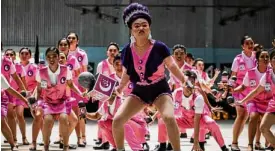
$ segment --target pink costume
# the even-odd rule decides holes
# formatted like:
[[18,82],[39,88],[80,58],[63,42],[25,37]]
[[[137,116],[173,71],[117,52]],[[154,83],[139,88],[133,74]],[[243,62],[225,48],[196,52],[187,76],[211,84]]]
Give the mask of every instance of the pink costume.
[[[75,51],[69,51],[69,55],[75,56],[79,63],[81,67],[83,66],[87,66],[88,64],[88,58],[86,52],[78,47],[77,47]],[[80,72],[84,72],[82,69],[82,67],[80,71]]]
[[[204,98],[200,95],[197,95],[196,93],[191,96],[190,96],[186,106],[182,111],[182,116],[178,117],[176,117],[176,121],[177,121],[179,127],[186,128],[194,128],[194,118],[195,114],[201,114],[200,125],[200,131],[199,140],[200,142],[204,142],[205,140],[205,133],[206,129],[209,129],[211,133],[212,134],[219,145],[221,147],[225,146],[224,142],[223,137],[221,133],[220,129],[218,125],[209,115],[209,110],[203,101],[198,103],[203,103],[202,113],[196,113],[197,106],[196,108],[195,105],[197,102],[196,102],[199,96],[200,97],[203,99]],[[183,90],[184,89],[180,88],[174,91],[175,95],[173,95],[175,100],[183,100]]]
[[[168,82],[171,86],[175,84],[175,88],[173,89],[176,89],[180,87],[181,87],[181,82],[171,73],[169,73],[170,78],[169,82]],[[191,66],[185,62],[183,66],[181,67],[180,68],[181,71],[184,72],[187,70],[192,70],[192,66]]]
[[10,86],[5,77],[1,74],[1,118],[5,117],[4,118],[7,116],[7,110],[8,110],[7,106],[9,102],[9,99],[7,95],[6,94],[5,90],[9,88]]
[[[135,151],[143,150],[142,147],[142,143],[145,143],[145,138],[146,128],[145,130],[146,123],[143,118],[139,115],[137,115],[133,117],[124,125],[125,136],[127,141],[132,150]],[[112,132],[112,125],[113,119],[118,109],[121,104],[122,103],[120,98],[116,97],[112,105],[111,104],[110,106],[108,101],[103,102],[102,106],[100,107],[99,112],[102,116],[102,117],[99,121],[99,126],[101,129],[102,133],[114,148],[116,148],[116,144],[115,144]],[[111,107],[113,105],[115,105],[113,109],[112,111]]]
[[[98,64],[97,71],[97,73],[101,73],[101,74],[109,76],[114,73],[114,69],[112,65],[109,64],[107,59],[106,59],[102,61]],[[102,140],[102,133],[100,129],[100,127],[98,127],[98,138],[101,138]],[[102,103],[100,100],[98,103],[99,108],[101,106],[102,104]]]
[[[67,58],[67,60],[66,64],[69,69],[72,73],[72,75],[73,81],[76,86],[80,87],[78,83],[78,79],[75,74],[75,70],[81,69],[80,68],[80,66],[78,61],[76,57],[72,55],[68,55]],[[75,98],[74,100],[76,101],[71,101],[70,104],[66,104],[69,106],[74,107],[78,106],[78,101],[83,100],[83,101],[87,101],[88,100],[80,96],[75,92],[71,90],[71,97]],[[67,103],[69,103],[68,101]]]
[[[132,92],[133,84],[130,82],[129,82],[123,91],[123,96],[126,97]],[[121,80],[121,78],[120,78],[114,73],[110,75],[110,77],[116,80],[116,82],[117,80],[119,84]]]
[[[243,80],[243,79],[245,75],[248,70],[253,68],[256,67],[256,63],[255,54],[251,54],[253,55],[249,58],[242,52],[242,54],[237,55],[234,60],[232,66],[232,71],[237,73],[236,78],[237,76],[236,87],[242,84]],[[240,100],[244,98],[246,94],[246,92],[243,92],[239,93],[233,93],[233,97],[237,100]]]
[[[247,103],[247,107],[248,113],[250,113],[255,112],[264,114],[265,113],[268,106],[268,103],[272,98],[273,97],[272,92],[270,88],[270,84],[271,84],[270,82],[268,87],[266,84],[265,90],[259,94]],[[259,84],[261,78],[263,74],[260,74],[260,73],[256,67],[248,71],[248,75],[249,85],[246,89],[244,94],[248,94],[255,89],[256,89]],[[266,71],[269,72],[269,70]]]
[[[17,63],[13,64],[15,65],[16,71],[19,77],[19,78],[26,77],[26,73],[23,66],[21,64]],[[17,106],[20,106],[21,105],[25,107],[26,108],[28,107],[25,103],[18,99],[13,97],[13,99],[12,103]],[[19,87],[16,82],[12,77],[11,80],[11,87],[20,93],[19,88]]]
[[60,65],[60,73],[57,77],[57,82],[55,85],[51,83],[50,78],[48,72],[48,67],[45,67],[39,70],[39,72],[41,79],[41,84],[43,100],[44,101],[43,104],[44,115],[53,114],[57,114],[66,113],[66,107],[65,102],[68,98],[66,91],[67,81],[66,81],[68,69],[66,66]]
[[[269,100],[268,106],[266,112],[269,113],[273,113],[274,115],[275,111],[275,91],[274,91],[275,89],[275,76],[272,70],[273,69],[269,69],[266,73],[262,78],[260,84],[265,87],[265,91],[266,90],[272,91],[271,92],[273,96],[273,98]],[[272,79],[273,77],[274,79]]]
[[[9,84],[11,84],[11,78],[12,80],[11,75],[15,73],[16,73],[16,69],[15,66],[12,62],[10,58],[3,56],[2,60],[1,69],[1,73],[6,79]],[[6,94],[8,97],[9,102],[12,102],[12,99],[11,94],[10,96],[7,92]]]

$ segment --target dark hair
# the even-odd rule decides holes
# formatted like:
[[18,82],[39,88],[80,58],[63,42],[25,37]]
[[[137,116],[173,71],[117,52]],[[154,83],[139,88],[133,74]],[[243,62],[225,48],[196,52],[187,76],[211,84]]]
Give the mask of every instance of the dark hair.
[[78,35],[74,32],[69,32],[66,37],[67,39],[70,34],[75,34],[77,40],[79,40],[79,39]]
[[192,78],[197,79],[197,76],[195,72],[188,70],[187,69],[184,73],[187,77],[191,77]]
[[117,43],[113,42],[112,42],[107,46],[107,50],[106,50],[107,52],[110,46],[115,46],[118,50],[119,52],[119,45]]
[[199,61],[205,62],[204,61],[202,58],[197,58],[196,60],[195,58],[194,66],[196,66]]
[[126,25],[131,29],[131,26],[134,21],[139,18],[143,18],[147,20],[150,26],[151,24],[151,17],[149,13],[149,11],[147,7],[141,4],[137,3],[131,3],[131,4],[127,6],[124,10],[123,15],[123,20]]
[[16,55],[16,54],[14,50],[12,49],[8,49],[5,51],[5,55],[7,51],[12,51],[12,53],[15,57]]
[[113,63],[118,60],[121,60],[121,54],[119,54],[115,56],[113,62]]
[[256,51],[259,49],[260,50],[264,49],[263,45],[261,45],[257,43],[258,44],[254,44],[254,46],[253,50]]
[[27,49],[30,55],[32,54],[30,49],[26,47],[23,47],[19,50],[19,54],[21,54],[21,52],[25,49]]
[[172,51],[173,49],[173,53],[176,49],[180,49],[184,50],[185,54],[186,52],[186,47],[185,46],[180,44],[176,44],[175,46],[174,44]]
[[262,52],[269,52],[267,50],[261,49],[257,51],[256,54],[256,60],[259,61],[260,56]]
[[251,37],[247,35],[245,36],[241,39],[241,45],[244,45],[244,43],[246,40],[251,38],[252,40],[252,37]]
[[59,52],[58,48],[54,47],[50,47],[46,49],[45,55],[46,57],[48,53],[52,51],[58,55],[58,57],[60,53]]
[[64,52],[60,52],[59,55],[60,57],[60,54],[64,54],[64,55],[67,61],[67,57],[65,53]]
[[275,50],[274,50],[270,52],[270,59],[272,59],[275,55]]
[[188,53],[187,52],[186,57],[191,59],[194,60],[194,56],[190,53]]
[[67,38],[63,38],[58,41],[58,46],[56,47],[59,47],[59,43],[60,44],[62,40],[65,40],[70,48],[70,43],[68,39]]

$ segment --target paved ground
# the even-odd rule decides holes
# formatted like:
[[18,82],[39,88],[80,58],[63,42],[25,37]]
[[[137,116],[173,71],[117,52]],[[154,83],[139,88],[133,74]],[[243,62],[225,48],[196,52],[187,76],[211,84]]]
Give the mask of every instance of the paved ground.
[[[94,143],[93,139],[97,137],[97,129],[96,122],[90,121],[88,121],[87,126],[87,141],[88,145],[84,148],[79,148],[76,150],[81,151],[90,151],[94,149],[92,147]],[[233,121],[218,121],[219,124],[222,130],[222,133],[226,143],[228,145],[231,143],[232,139],[232,127]],[[150,146],[150,148],[152,151],[157,143],[157,133],[158,129],[156,124],[153,124],[150,128],[151,136],[151,140],[148,142]],[[193,145],[189,143],[190,137],[191,133],[192,135],[193,130],[189,129],[191,130],[187,130],[188,136],[190,136],[186,139],[181,139],[181,143],[182,149],[184,151],[190,151]],[[210,139],[211,140],[207,140],[206,149],[208,151],[220,151],[219,147],[213,138],[212,136]],[[246,150],[246,147],[248,143],[247,138],[247,124],[246,127],[240,138],[239,143],[241,147],[242,150]],[[28,117],[27,122],[27,137],[30,142],[31,140],[31,123],[32,119]],[[51,140],[53,141],[57,139],[58,133],[57,122],[56,122],[52,132]],[[70,143],[72,144],[76,144],[77,139],[76,138],[75,132],[74,131],[72,135],[70,138]],[[8,148],[8,144],[3,144],[4,137],[2,135],[1,139],[2,145],[1,150],[10,150],[6,148]],[[51,144],[51,150],[55,151],[56,150],[60,150],[57,145]],[[19,150],[22,151],[28,150],[29,146],[19,146]],[[18,140],[20,144],[21,142],[21,135],[19,129],[18,130]],[[38,143],[39,142],[43,141],[42,140],[41,132],[38,139]],[[130,150],[129,146],[126,143],[126,150]],[[264,144],[264,138],[260,141]],[[38,147],[38,150],[42,150],[42,147]],[[273,132],[275,132],[275,127],[273,127]]]

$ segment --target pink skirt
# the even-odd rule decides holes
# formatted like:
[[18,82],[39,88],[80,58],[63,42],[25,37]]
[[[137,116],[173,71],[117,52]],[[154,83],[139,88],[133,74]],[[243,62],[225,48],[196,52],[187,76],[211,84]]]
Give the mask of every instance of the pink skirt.
[[6,117],[7,115],[8,107],[9,99],[8,95],[5,95],[8,93],[3,92],[1,96],[1,117]]
[[19,99],[15,98],[12,99],[14,99],[13,103],[14,101],[15,106],[23,106],[24,108],[28,108],[28,107],[24,102]]
[[266,112],[271,113],[275,113],[275,97],[273,100],[272,98],[269,102]]
[[71,114],[72,108],[73,107],[78,106],[78,104],[75,98],[71,97],[65,101],[66,103],[66,113],[67,115]]
[[268,107],[268,102],[261,102],[261,103],[259,102],[251,101],[247,103],[246,107],[249,114],[252,113],[256,113],[254,112],[259,113],[263,114],[267,112],[266,111]]
[[66,113],[66,105],[65,101],[59,104],[53,104],[46,102],[41,103],[43,104],[42,107],[44,114],[44,115],[59,114]]

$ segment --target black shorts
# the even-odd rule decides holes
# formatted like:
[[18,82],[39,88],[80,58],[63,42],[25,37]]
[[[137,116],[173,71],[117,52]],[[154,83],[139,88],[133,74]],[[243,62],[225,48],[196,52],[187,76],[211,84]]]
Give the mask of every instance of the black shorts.
[[153,104],[154,101],[160,96],[166,94],[171,96],[171,91],[169,86],[165,78],[162,80],[161,80],[158,82],[151,85],[142,86],[140,85],[135,85],[133,89],[133,90],[130,95],[138,97],[140,100],[147,104]]

